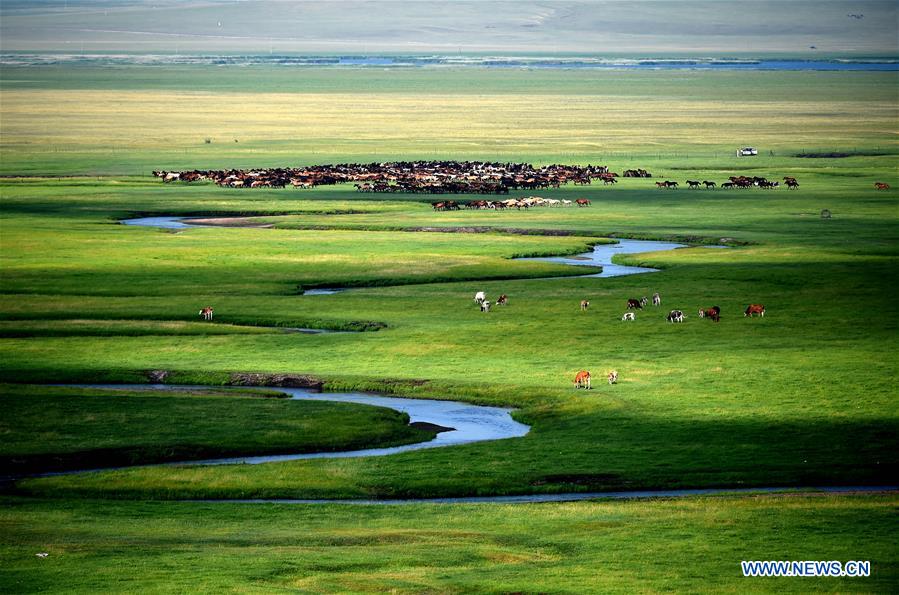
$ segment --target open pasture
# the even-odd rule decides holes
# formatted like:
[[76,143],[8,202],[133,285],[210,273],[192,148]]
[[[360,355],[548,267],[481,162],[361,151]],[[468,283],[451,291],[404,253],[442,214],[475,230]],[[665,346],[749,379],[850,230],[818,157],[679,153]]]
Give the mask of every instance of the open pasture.
[[[527,437],[375,458],[205,468],[148,468],[20,481],[5,513],[4,557],[12,561],[3,581],[60,581],[70,559],[50,573],[31,559],[52,526],[77,533],[79,562],[94,568],[123,557],[106,546],[94,498],[415,497],[680,487],[890,483],[899,471],[896,390],[897,195],[895,73],[739,73],[401,72],[292,72],[269,69],[126,69],[116,76],[103,69],[4,69],[0,193],[0,379],[7,383],[147,382],[149,370],[167,370],[170,382],[223,384],[236,372],[303,373],[320,377],[329,389],[377,390],[516,407],[515,418],[533,427]],[[113,503],[119,536],[134,518],[189,517],[219,524],[167,554],[140,548],[177,571],[164,577],[254,589],[357,590],[580,590],[586,579],[603,591],[633,591],[638,576],[651,579],[648,589],[747,588],[736,580],[740,558],[873,558],[878,577],[863,588],[888,591],[895,582],[893,498],[764,498],[621,504],[402,509],[219,508],[181,503]],[[245,190],[158,182],[151,169],[221,168],[420,158],[507,159],[647,168],[655,177],[529,193],[559,199],[590,198],[590,208],[433,212],[428,196],[359,194],[349,185],[302,190]],[[692,248],[622,257],[619,262],[657,267],[662,272],[609,279],[577,278],[568,266],[513,257],[579,253],[609,235],[688,241]],[[159,230],[121,226],[118,219],[149,214],[244,216],[272,228]],[[798,177],[799,191],[658,190],[653,180],[725,179],[737,174]],[[401,544],[387,553],[351,554],[280,538],[309,528],[294,515],[320,523],[327,543]],[[256,524],[240,548],[254,548],[253,566],[242,575],[226,538],[250,518]],[[752,585],[759,590],[856,589],[856,583],[783,581]],[[659,291],[663,302],[622,323],[626,301]],[[72,589],[101,590],[113,579],[101,571],[81,574]],[[482,289],[491,301],[504,292],[510,303],[482,314],[471,298]],[[361,332],[309,336],[267,327],[312,327]],[[791,156],[815,150],[856,152],[853,157],[814,159]],[[575,390],[571,381],[581,368],[594,373],[592,391]],[[304,287],[353,286],[335,295],[301,295]],[[747,143],[760,148],[759,158],[737,159],[732,152]],[[721,323],[698,319],[698,309],[721,306]],[[749,303],[765,304],[765,319],[742,317]],[[668,324],[664,314],[677,307],[688,315],[683,324]],[[165,532],[128,538],[174,544]],[[190,557],[213,542],[221,556],[203,557]],[[197,310],[213,305],[216,320],[204,324]],[[404,538],[431,522],[438,534]],[[359,514],[380,528],[359,534]],[[613,368],[621,377],[614,387],[600,381]],[[300,547],[302,560],[272,553]],[[399,564],[426,552],[429,564]],[[687,575],[671,559],[701,569]]]
[[896,153],[894,130],[899,111],[894,98],[898,73],[756,72],[600,72],[461,70],[351,71],[254,67],[228,69],[193,67],[112,69],[88,67],[69,69],[3,67],[0,121],[2,174],[81,174],[147,175],[153,170],[232,168],[419,159],[467,159],[606,164],[616,168],[640,167],[653,171],[674,156],[677,165],[693,167],[731,158],[738,146],[753,145],[762,150],[750,166],[782,165],[788,155],[821,149]]
[[[228,591],[255,593],[299,592],[496,593],[539,591],[562,593],[613,593],[689,591],[742,592],[891,592],[896,583],[894,496],[789,496],[725,497],[620,502],[612,501],[540,505],[416,505],[412,506],[270,505],[3,499],[0,503],[0,527],[7,537],[0,546],[0,583],[15,591],[53,590],[63,582],[70,593],[90,593],[141,589],[155,592]],[[744,579],[740,573],[740,560],[782,559],[786,555],[798,559],[872,560],[870,578]]]

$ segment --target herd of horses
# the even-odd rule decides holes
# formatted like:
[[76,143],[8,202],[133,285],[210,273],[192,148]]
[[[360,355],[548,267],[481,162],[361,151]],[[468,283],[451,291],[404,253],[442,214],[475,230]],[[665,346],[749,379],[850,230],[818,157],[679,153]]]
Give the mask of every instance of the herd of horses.
[[[508,194],[510,190],[533,190],[559,187],[564,184],[589,185],[595,179],[607,184],[615,184],[618,173],[609,172],[608,167],[589,164],[585,166],[556,164],[536,166],[527,163],[466,161],[423,161],[331,164],[294,168],[264,168],[249,170],[221,170],[153,171],[154,175],[166,182],[186,182],[211,181],[220,186],[236,188],[282,188],[289,186],[302,189],[342,183],[354,183],[358,192],[449,194],[467,193],[476,194]],[[630,177],[643,177],[645,170],[628,170]]]
[[[438,160],[424,161],[328,164],[294,168],[275,168],[214,170],[154,171],[153,175],[167,182],[190,182],[211,181],[219,186],[235,188],[283,188],[289,186],[302,189],[353,182],[357,192],[394,193],[457,194],[507,195],[512,190],[533,190],[557,188],[564,184],[589,185],[596,179],[606,185],[616,184],[619,174],[609,171],[607,166],[589,164],[585,166],[555,164],[536,167],[529,163]],[[709,180],[687,180],[683,183],[690,189],[777,189],[782,184],[791,190],[800,189],[796,177],[784,176],[780,182],[757,176],[731,176],[722,184]],[[519,209],[537,206],[571,206],[570,200],[543,199],[545,203],[534,203],[524,199],[510,199],[503,201],[471,201],[462,206],[469,208]],[[629,169],[623,171],[623,177],[652,178],[652,174],[643,169]],[[459,206],[454,200],[433,203],[435,210],[454,210]],[[655,181],[656,188],[670,190],[680,188],[676,180]],[[890,184],[875,181],[876,190],[890,190]],[[583,203],[578,199],[578,206],[588,206],[590,201]]]
[[459,202],[451,200],[430,203],[434,211],[456,211],[463,208],[473,210],[491,209],[496,210],[515,209],[519,210],[540,207],[570,207],[574,205],[581,207],[588,207],[591,203],[587,198],[579,198],[574,200],[564,199],[560,200],[533,196],[521,198],[494,201],[484,200],[476,200]]
[[[724,182],[720,186],[721,189],[747,189],[751,188],[772,189],[777,189],[780,185],[780,181],[771,181],[764,177],[730,176],[728,182]],[[709,189],[719,188],[717,182],[706,180],[702,181],[694,180],[686,180],[685,183],[689,189],[698,189],[702,187]],[[677,189],[679,186],[678,182],[667,180],[655,182],[657,188],[664,189]],[[799,188],[799,184],[795,177],[788,176],[784,176],[783,181],[785,186],[792,190]]]

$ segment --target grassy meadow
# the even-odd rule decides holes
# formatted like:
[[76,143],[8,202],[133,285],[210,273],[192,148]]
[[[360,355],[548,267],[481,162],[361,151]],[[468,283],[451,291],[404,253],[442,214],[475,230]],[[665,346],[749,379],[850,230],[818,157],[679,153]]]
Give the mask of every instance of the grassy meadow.
[[0,424],[0,474],[10,475],[103,467],[148,464],[172,461],[246,455],[349,450],[375,445],[387,446],[429,440],[434,434],[409,425],[408,415],[384,408],[344,403],[288,400],[284,393],[249,389],[212,391],[131,391],[24,385],[1,385],[0,402],[5,414]]
[[[274,399],[138,396],[82,399],[83,406],[40,416],[52,403],[71,408],[73,401],[27,383],[148,382],[148,370],[167,370],[170,383],[225,384],[235,371],[316,375],[332,390],[373,390],[515,407],[514,417],[533,429],[523,438],[380,457],[205,468],[154,467],[17,481],[3,507],[3,582],[25,591],[55,584],[72,564],[84,564],[72,590],[167,589],[169,584],[265,591],[580,591],[747,590],[895,590],[895,497],[754,497],[576,505],[354,508],[260,507],[124,501],[265,497],[425,497],[662,488],[889,484],[899,472],[899,416],[895,389],[899,226],[896,73],[426,71],[48,67],[2,69],[0,116],[0,377],[9,403],[3,433],[19,437],[16,457],[89,448],[98,430],[92,425],[52,445],[34,437],[62,432],[81,416],[148,412],[141,425],[156,449],[202,431],[207,445],[224,450],[273,446],[253,429],[304,422],[311,444],[322,444],[340,411],[295,411],[299,419],[279,417],[289,403]],[[159,182],[149,171],[395,159],[460,158],[608,164],[614,172],[642,166],[656,178],[518,194],[591,199],[591,208],[434,213],[428,196],[358,194],[349,185],[299,190],[242,190]],[[609,236],[683,240],[691,248],[621,257],[620,262],[661,268],[659,273],[606,279],[570,277],[582,270],[514,257],[580,253]],[[748,584],[739,579],[739,559],[875,559],[871,582],[768,580]],[[149,214],[246,216],[273,228],[159,230],[118,225],[118,219]],[[799,191],[658,191],[654,179],[723,181],[738,174],[799,178]],[[361,420],[337,437],[359,444],[395,439],[398,423],[386,413],[370,428]],[[130,575],[98,569],[136,553],[173,571]],[[52,572],[30,550],[66,541],[82,540]],[[626,299],[657,292],[663,303],[621,323]],[[477,290],[509,294],[510,304],[482,315],[471,299]],[[198,425],[167,431],[174,406],[190,408]],[[581,368],[597,376],[593,391],[574,391],[570,381]],[[286,333],[275,327],[313,327],[361,332],[318,335]],[[698,308],[721,306],[719,324],[696,317]],[[304,288],[353,287],[336,295],[302,295]],[[732,151],[747,144],[760,148],[759,158],[738,159]],[[766,318],[743,318],[748,303],[766,304]],[[846,158],[801,158],[798,152],[852,152]],[[203,421],[206,405],[213,405],[229,426]],[[688,314],[682,326],[664,321],[672,307]],[[215,307],[215,323],[200,324],[198,309]],[[130,555],[113,550],[110,543],[136,543]],[[600,381],[613,368],[621,375],[615,387]],[[134,440],[113,441],[111,448],[134,448]],[[893,184],[891,191],[875,191],[875,180]]]
[[[128,502],[0,499],[0,529],[7,537],[0,545],[0,582],[8,591],[32,592],[64,589],[72,593],[144,591],[156,592],[339,593],[472,593],[548,592],[557,593],[711,592],[893,592],[897,579],[894,496],[789,496],[721,497],[621,502],[605,501],[564,504],[375,506]],[[871,560],[870,578],[741,578],[740,561],[780,559]],[[42,560],[34,555],[40,551],[50,555]]]

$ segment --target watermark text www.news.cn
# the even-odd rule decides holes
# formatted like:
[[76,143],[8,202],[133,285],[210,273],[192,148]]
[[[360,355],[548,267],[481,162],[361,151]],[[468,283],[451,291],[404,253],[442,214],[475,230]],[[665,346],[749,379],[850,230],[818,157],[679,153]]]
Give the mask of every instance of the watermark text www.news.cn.
[[741,561],[743,577],[870,577],[871,569],[870,561],[848,561],[844,563],[839,561]]

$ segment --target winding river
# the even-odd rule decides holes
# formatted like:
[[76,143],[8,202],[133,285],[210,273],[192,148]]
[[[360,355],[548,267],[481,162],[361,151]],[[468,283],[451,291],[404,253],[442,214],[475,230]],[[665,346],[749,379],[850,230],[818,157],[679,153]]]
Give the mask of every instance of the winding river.
[[[430,441],[393,447],[337,452],[327,452],[221,458],[166,463],[168,465],[200,465],[255,464],[307,459],[383,456],[403,452],[525,436],[531,428],[511,418],[511,409],[473,405],[460,402],[426,399],[411,399],[360,393],[316,393],[306,389],[270,387],[288,394],[295,400],[316,400],[350,402],[391,408],[408,414],[411,422],[425,422],[452,429],[439,433]],[[777,492],[786,489],[777,487],[729,488],[615,492],[590,492],[482,497],[441,498],[421,500],[313,500],[306,499],[230,500],[226,502],[310,504],[332,503],[396,505],[418,503],[509,503],[574,501],[601,498],[677,497],[729,493]],[[576,266],[602,266],[602,272],[582,276],[604,278],[653,272],[658,269],[617,265],[612,262],[614,255],[670,250],[686,246],[679,243],[623,239],[613,244],[598,244],[590,252],[571,257],[527,258]],[[172,229],[180,229],[209,226],[190,223],[191,219],[179,217],[144,217],[121,221],[126,225]],[[886,491],[896,490],[896,486],[807,487],[814,491],[832,493]],[[146,389],[196,389],[205,387],[160,385],[86,385],[95,388]],[[333,294],[343,290],[338,288],[320,288],[306,291],[305,295]],[[82,473],[107,469],[92,469],[64,473]],[[296,329],[312,333],[316,329]]]
[[[602,267],[602,272],[582,275],[582,277],[606,278],[654,272],[658,272],[658,269],[614,264],[612,260],[617,255],[634,254],[670,250],[687,247],[685,244],[671,242],[625,239],[617,239],[615,243],[595,245],[592,251],[573,256],[555,257],[520,258],[515,260],[528,260],[552,262],[574,266],[583,266]],[[168,216],[125,219],[120,222],[125,225],[171,229],[182,229],[218,226],[191,223],[192,218]],[[317,288],[305,290],[304,295],[329,295],[347,290],[343,288]],[[573,278],[572,277],[548,277],[544,279]],[[710,247],[723,248],[727,246],[712,246]]]
[[[291,400],[333,401],[355,403],[389,408],[409,415],[410,423],[424,422],[450,429],[439,433],[430,441],[383,448],[346,451],[231,457],[211,459],[170,462],[165,465],[200,465],[257,464],[307,459],[338,458],[382,456],[404,452],[525,436],[531,427],[516,421],[510,416],[513,409],[488,406],[480,406],[457,401],[392,397],[383,395],[356,392],[344,393],[320,393],[310,389],[274,387],[259,387],[289,394]],[[84,388],[140,390],[196,390],[211,389],[220,390],[224,387],[154,384],[88,384],[75,386]],[[107,468],[68,471],[52,474],[64,474],[111,470]]]

